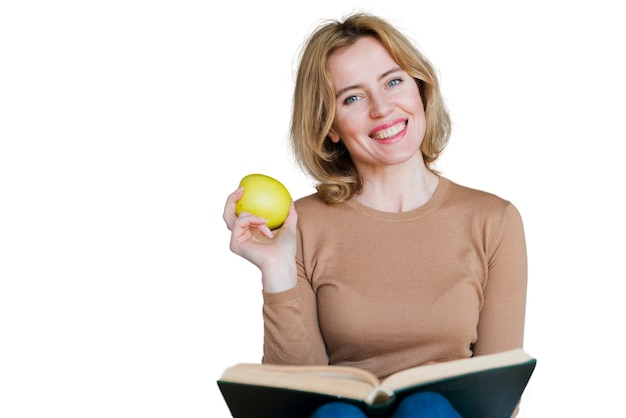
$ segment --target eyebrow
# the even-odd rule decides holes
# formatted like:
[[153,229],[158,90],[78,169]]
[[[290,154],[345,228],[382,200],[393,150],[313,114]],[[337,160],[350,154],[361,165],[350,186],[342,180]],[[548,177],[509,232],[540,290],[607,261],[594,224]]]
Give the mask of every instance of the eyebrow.
[[[337,92],[335,96],[336,98],[340,96],[346,92],[353,89],[357,89],[361,87],[361,84],[354,84],[356,85],[351,85],[344,88],[343,88]],[[380,80],[395,72],[401,71],[403,70],[399,67],[394,67],[389,70],[388,70],[381,74],[378,78]]]

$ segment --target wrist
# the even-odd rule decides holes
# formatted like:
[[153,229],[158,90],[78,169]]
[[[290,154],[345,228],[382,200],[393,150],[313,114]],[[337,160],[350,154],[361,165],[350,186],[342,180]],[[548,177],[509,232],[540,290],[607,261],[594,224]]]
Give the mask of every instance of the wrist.
[[295,261],[288,265],[277,263],[269,267],[262,270],[262,279],[263,291],[267,293],[275,293],[284,291],[293,288],[297,282],[297,277]]

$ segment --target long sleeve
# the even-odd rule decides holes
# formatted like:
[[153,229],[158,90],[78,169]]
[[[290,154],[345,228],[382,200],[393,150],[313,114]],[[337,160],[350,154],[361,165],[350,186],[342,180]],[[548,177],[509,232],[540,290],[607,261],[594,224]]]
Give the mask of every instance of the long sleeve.
[[509,204],[504,213],[501,226],[493,232],[494,238],[487,244],[488,268],[488,276],[484,291],[484,301],[478,325],[478,339],[474,346],[474,355],[487,354],[522,347],[523,343],[527,285],[527,260],[526,245],[522,220],[518,211],[513,205]]
[[[264,324],[264,356],[263,361],[267,363],[308,365],[317,364],[328,364],[328,357],[319,326],[315,292],[306,276],[302,260],[302,241],[300,238],[297,255],[298,277],[297,286],[284,292],[276,293],[264,293],[264,304],[263,308]],[[300,230],[297,235],[301,236]]]

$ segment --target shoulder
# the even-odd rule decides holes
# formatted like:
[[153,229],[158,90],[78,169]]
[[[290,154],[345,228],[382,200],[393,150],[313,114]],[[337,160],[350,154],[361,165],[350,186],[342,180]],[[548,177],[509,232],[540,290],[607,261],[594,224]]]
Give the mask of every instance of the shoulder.
[[299,219],[315,218],[319,216],[329,208],[329,205],[322,200],[316,192],[298,199],[294,202],[295,208],[298,214]]
[[324,202],[316,192],[298,199],[294,203],[296,211],[298,215],[298,224],[301,229],[312,229],[321,230],[327,226],[332,228],[332,225],[350,223],[352,212],[350,208],[344,203],[335,204],[331,204]]
[[447,196],[449,203],[484,210],[493,210],[497,211],[502,210],[514,205],[510,201],[493,193],[459,184],[450,180],[445,180],[449,183]]
[[449,184],[445,206],[458,214],[464,214],[473,219],[482,219],[483,222],[498,224],[502,226],[509,224],[521,224],[522,221],[520,212],[517,208],[511,201],[493,193],[482,190],[461,185],[457,183],[447,180]]
[[318,194],[319,193],[314,193],[297,199],[294,203],[299,219],[303,217],[306,218],[314,218],[322,216],[327,216],[329,211],[332,211],[343,205],[337,205],[329,204],[322,200]]
[[312,194],[302,197],[298,199],[294,202],[296,210],[306,210],[313,209],[321,207],[328,206],[319,196],[318,193],[312,193]]

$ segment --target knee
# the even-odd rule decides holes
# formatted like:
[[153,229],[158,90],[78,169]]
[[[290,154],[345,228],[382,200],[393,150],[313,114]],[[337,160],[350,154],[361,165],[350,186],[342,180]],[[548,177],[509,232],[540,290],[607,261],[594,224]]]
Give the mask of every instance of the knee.
[[321,406],[314,411],[310,418],[366,418],[366,415],[357,407],[351,404],[343,402],[331,402]]
[[394,415],[397,418],[412,417],[416,418],[423,417],[440,417],[461,418],[458,413],[444,396],[435,392],[420,392],[406,397],[400,404]]
[[424,407],[428,406],[433,405],[449,404],[448,400],[442,395],[436,392],[421,392],[411,395],[404,399],[403,403],[416,407]]

